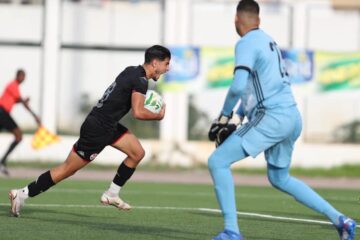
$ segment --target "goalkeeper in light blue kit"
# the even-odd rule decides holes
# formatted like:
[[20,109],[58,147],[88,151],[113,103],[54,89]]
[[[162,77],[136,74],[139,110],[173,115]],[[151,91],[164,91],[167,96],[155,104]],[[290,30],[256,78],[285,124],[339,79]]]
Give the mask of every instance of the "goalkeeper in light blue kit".
[[[321,214],[325,215],[334,225],[338,231],[341,240],[354,240],[356,222],[339,212],[307,185],[301,181],[289,175],[289,170],[294,144],[301,132],[302,126],[301,117],[296,105],[291,89],[287,73],[282,60],[280,50],[272,38],[259,28],[260,21],[259,16],[259,4],[253,0],[243,0],[238,3],[235,21],[236,32],[242,37],[237,43],[235,50],[235,62],[234,79],[226,97],[224,105],[220,115],[213,123],[209,132],[209,140],[216,140],[218,146],[208,160],[208,165],[214,184],[217,199],[224,217],[225,229],[212,239],[217,240],[236,240],[243,239],[238,228],[233,177],[230,169],[230,165],[249,156],[254,157],[264,151],[267,164],[267,172],[270,183],[276,188],[292,196],[299,202]],[[246,116],[249,121],[235,130],[227,137],[218,137],[226,130],[234,108],[240,99],[240,107],[237,112],[242,120]]]

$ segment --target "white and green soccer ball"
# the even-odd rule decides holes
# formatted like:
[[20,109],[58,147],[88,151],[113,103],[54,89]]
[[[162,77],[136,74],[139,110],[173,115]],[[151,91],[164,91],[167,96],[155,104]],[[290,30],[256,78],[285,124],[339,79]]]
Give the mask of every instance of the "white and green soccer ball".
[[163,105],[163,101],[161,95],[155,91],[153,90],[148,90],[146,93],[144,104],[144,107],[150,111],[154,113],[159,113]]

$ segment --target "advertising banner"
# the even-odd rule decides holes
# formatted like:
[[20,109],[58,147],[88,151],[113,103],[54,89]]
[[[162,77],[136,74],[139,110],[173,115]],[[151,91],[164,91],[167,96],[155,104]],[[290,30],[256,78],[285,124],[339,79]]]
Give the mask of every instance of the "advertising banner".
[[308,82],[312,80],[314,75],[314,55],[313,51],[307,50],[303,50],[291,49],[289,50],[281,50],[282,56],[285,62],[286,68],[290,78],[290,82],[295,84]]
[[341,53],[319,52],[315,52],[316,70],[316,80],[320,87],[320,89],[325,91],[332,90],[360,88],[360,53]]
[[197,78],[199,74],[200,68],[200,49],[196,47],[188,46],[183,47],[170,47],[171,55],[170,69],[164,76],[163,80],[160,85],[163,90],[168,91],[181,91],[186,90],[189,84]]
[[[165,74],[163,79],[159,83],[159,87],[164,91],[180,91],[195,92],[202,91],[207,88],[221,88],[230,86],[233,79],[234,61],[234,49],[230,47],[205,47],[201,48],[190,46],[174,47],[170,48],[172,56],[169,72]],[[310,82],[314,76],[314,55],[313,51],[305,50],[299,50],[292,49],[281,51],[283,57],[290,77],[290,81],[295,84]]]
[[205,48],[207,47],[201,49],[202,68],[204,69],[204,76],[206,80],[207,84],[206,85],[211,88],[216,87],[226,87],[230,85],[232,81],[233,77],[234,63],[234,48]]

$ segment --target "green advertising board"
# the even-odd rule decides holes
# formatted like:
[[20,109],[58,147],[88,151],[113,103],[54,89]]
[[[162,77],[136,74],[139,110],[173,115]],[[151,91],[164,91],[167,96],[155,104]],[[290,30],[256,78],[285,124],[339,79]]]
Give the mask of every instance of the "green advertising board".
[[326,91],[333,90],[360,88],[360,53],[339,53],[319,52],[315,52],[316,74],[316,80],[322,90]]

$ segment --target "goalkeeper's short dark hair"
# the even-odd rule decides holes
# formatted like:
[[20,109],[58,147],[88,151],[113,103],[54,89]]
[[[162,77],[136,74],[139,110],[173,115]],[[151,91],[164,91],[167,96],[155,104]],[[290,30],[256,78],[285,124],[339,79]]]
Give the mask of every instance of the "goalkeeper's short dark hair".
[[237,12],[242,12],[240,11],[247,12],[259,15],[260,11],[260,9],[259,5],[256,1],[252,0],[240,0],[237,6]]

